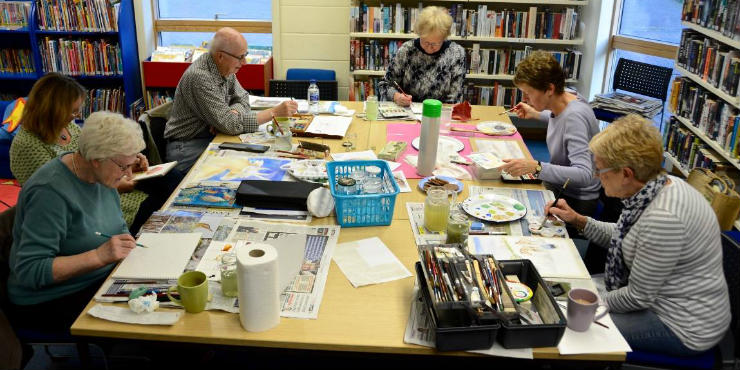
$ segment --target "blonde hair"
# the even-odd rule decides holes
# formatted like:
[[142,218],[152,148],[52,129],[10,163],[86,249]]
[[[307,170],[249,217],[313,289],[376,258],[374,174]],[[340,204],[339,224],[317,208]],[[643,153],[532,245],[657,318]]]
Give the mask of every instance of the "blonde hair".
[[57,73],[51,72],[40,78],[33,86],[30,92],[20,120],[21,126],[26,130],[38,136],[44,143],[51,144],[57,141],[63,128],[70,124],[73,111],[73,106],[78,99],[84,99],[86,93],[84,88],[73,78]]
[[140,126],[134,121],[127,118],[120,114],[107,111],[100,111],[91,114],[85,121],[78,140],[79,152],[86,160],[98,160],[110,158],[118,155],[125,156],[133,155],[141,151],[145,148],[145,144]]
[[443,35],[446,39],[450,34],[452,23],[452,19],[445,8],[434,6],[428,6],[423,9],[414,27],[414,32],[422,38],[431,34]]
[[560,65],[553,55],[547,52],[541,51],[535,51],[518,64],[513,81],[514,85],[526,84],[535,89],[541,91],[546,91],[551,83],[554,85],[556,94],[563,94],[565,85],[565,74]]
[[589,144],[590,150],[603,161],[607,167],[618,168],[630,168],[634,171],[636,179],[642,182],[647,182],[663,172],[662,166],[663,154],[662,139],[660,134],[650,121],[636,114],[630,114],[616,120],[605,129],[593,137]]

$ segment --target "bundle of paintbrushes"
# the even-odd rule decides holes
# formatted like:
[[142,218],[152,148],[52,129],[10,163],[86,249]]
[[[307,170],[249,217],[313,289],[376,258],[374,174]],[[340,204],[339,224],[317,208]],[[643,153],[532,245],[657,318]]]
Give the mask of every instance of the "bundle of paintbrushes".
[[447,245],[421,245],[419,250],[428,290],[433,301],[438,319],[447,323],[452,319],[459,325],[461,312],[475,313],[469,324],[473,322],[481,324],[489,320],[500,319],[510,320],[516,318],[517,311],[508,289],[503,289],[506,285],[497,261],[491,256],[486,255],[472,256],[463,248]]

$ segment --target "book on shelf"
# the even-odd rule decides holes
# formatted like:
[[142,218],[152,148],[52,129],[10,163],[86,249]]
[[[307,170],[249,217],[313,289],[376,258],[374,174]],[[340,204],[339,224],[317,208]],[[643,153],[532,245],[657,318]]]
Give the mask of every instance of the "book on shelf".
[[683,29],[676,64],[694,74],[714,87],[732,96],[736,96],[738,92],[738,84],[740,80],[740,51],[730,47],[700,33],[689,29]]
[[670,118],[664,139],[664,147],[685,169],[689,170],[695,167],[707,168],[713,171],[721,170],[725,170],[732,167],[730,164],[709,147],[696,135],[692,132],[682,127],[681,123],[674,117]]
[[29,16],[31,3],[27,1],[0,1],[0,30],[16,30],[28,27]]
[[124,90],[120,87],[115,88],[98,88],[88,90],[86,98],[81,109],[83,117],[87,117],[93,112],[104,110],[125,114],[125,95]]
[[[464,9],[460,3],[448,7],[448,12],[452,16],[453,22],[451,31],[453,36],[498,37],[521,38],[554,39],[572,40],[577,38],[578,32],[579,15],[573,7],[554,11],[549,8],[545,8],[541,10],[536,7],[530,7],[526,10],[489,9],[489,5],[479,5],[474,9]],[[359,5],[350,8],[350,24],[351,32],[377,33],[401,33],[410,34],[422,7],[409,7],[403,8],[399,2],[394,5],[368,6],[361,2]]]
[[[516,66],[534,50],[531,46],[526,46],[522,49],[514,49],[510,47],[505,48],[485,49],[481,49],[478,43],[474,43],[471,48],[466,48],[466,67],[467,73],[499,75],[514,75],[516,70]],[[543,50],[553,55],[563,69],[567,79],[578,79],[580,76],[580,67],[582,56],[582,52],[566,49],[561,51]]]
[[121,50],[118,44],[104,39],[94,40],[44,37],[38,44],[44,72],[58,72],[73,76],[108,76],[121,75],[123,71]]
[[370,39],[371,40],[365,40],[354,39],[350,41],[350,71],[359,70],[385,70],[396,53],[404,41],[390,41]]
[[38,23],[40,30],[65,31],[93,31],[118,32],[118,23],[117,16],[120,3],[116,1],[104,0],[58,0],[52,1],[36,0],[37,7]]
[[[365,101],[368,96],[373,95],[377,95],[376,93],[378,84],[381,79],[382,78],[372,77],[366,80],[362,81],[353,81],[351,87],[349,91],[349,101]],[[383,100],[383,97],[378,97],[379,100]]]
[[0,73],[35,73],[34,65],[30,49],[0,49]]
[[682,20],[719,32],[726,36],[735,40],[740,40],[740,0],[684,0],[682,11]]
[[675,78],[673,85],[673,92],[668,105],[674,114],[689,120],[692,126],[704,133],[708,138],[714,141],[733,158],[738,158],[738,147],[737,132],[740,125],[740,116],[738,110],[732,105],[717,97],[686,77]]
[[465,87],[464,94],[464,99],[475,105],[489,105],[511,107],[522,101],[523,97],[521,90],[512,86],[505,86],[495,81],[492,86],[477,85],[472,82],[468,82]]
[[173,100],[174,94],[175,89],[160,89],[162,90],[154,89],[148,89],[145,93],[145,104],[146,110],[148,110]]

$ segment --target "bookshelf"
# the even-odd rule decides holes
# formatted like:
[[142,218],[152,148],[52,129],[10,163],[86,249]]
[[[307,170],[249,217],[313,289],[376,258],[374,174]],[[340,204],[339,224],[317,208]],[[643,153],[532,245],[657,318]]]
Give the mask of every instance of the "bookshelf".
[[[365,1],[352,0],[350,4],[350,97],[360,100],[374,91],[377,81],[385,75],[385,69],[400,43],[417,38],[410,30],[421,6],[435,5],[447,8],[453,18],[453,31],[448,40],[456,42],[466,49],[468,56],[466,64],[470,67],[471,52],[480,53],[480,62],[484,60],[484,54],[496,49],[522,50],[526,53],[534,49],[552,52],[571,52],[563,64],[570,63],[571,69],[575,66],[575,71],[565,83],[576,84],[582,58],[578,48],[584,44],[581,18],[582,6],[588,5],[588,0],[475,0],[415,2],[404,0],[388,3],[375,0]],[[502,72],[486,66],[479,69],[469,68],[465,78],[465,97],[473,104],[509,104],[516,101],[517,95],[512,82],[513,76],[508,69]],[[499,26],[492,24],[491,19],[499,19]],[[374,8],[372,13],[375,19],[370,18],[370,8]],[[563,24],[560,34],[557,25]],[[487,89],[491,91],[484,94],[480,92]],[[495,95],[499,101],[492,100]]]
[[[39,2],[22,0],[30,4],[28,26],[18,30],[0,30],[0,49],[13,47],[31,50],[34,71],[30,73],[0,73],[0,94],[9,90],[20,96],[27,95],[35,81],[46,73],[52,70],[72,76],[90,91],[93,101],[86,101],[87,113],[92,109],[108,109],[113,108],[123,113],[127,113],[129,107],[141,98],[140,75],[134,15],[133,0],[122,0],[110,10],[104,9],[111,19],[115,16],[117,23],[108,23],[102,18],[78,18],[78,26],[71,26],[67,23],[71,17],[59,19],[57,24],[51,24],[49,19],[42,20],[38,14],[47,14],[39,8]],[[60,61],[54,68],[49,60],[53,50],[65,50],[51,48],[52,45],[86,45],[98,41],[110,46],[105,58],[111,68],[105,70],[95,69],[89,64],[85,70],[85,61],[70,58],[63,65]],[[95,60],[96,67],[101,64],[99,54],[88,60]],[[111,100],[118,97],[122,97],[117,104]],[[83,23],[96,21],[101,23],[95,25]],[[110,105],[100,105],[104,101]],[[115,50],[118,56],[111,54]],[[65,57],[74,53],[67,53]]]
[[673,155],[666,151],[664,154],[665,159],[669,161],[673,168],[677,169],[684,177],[688,177],[689,173],[689,171],[685,169],[685,166],[678,161]]

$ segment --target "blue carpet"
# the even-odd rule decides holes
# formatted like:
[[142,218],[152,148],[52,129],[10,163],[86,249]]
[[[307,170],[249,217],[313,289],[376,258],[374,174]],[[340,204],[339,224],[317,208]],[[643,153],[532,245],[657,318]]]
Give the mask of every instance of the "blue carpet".
[[525,140],[524,141],[526,145],[534,159],[538,160],[542,162],[550,162],[550,155],[545,141],[541,140]]

